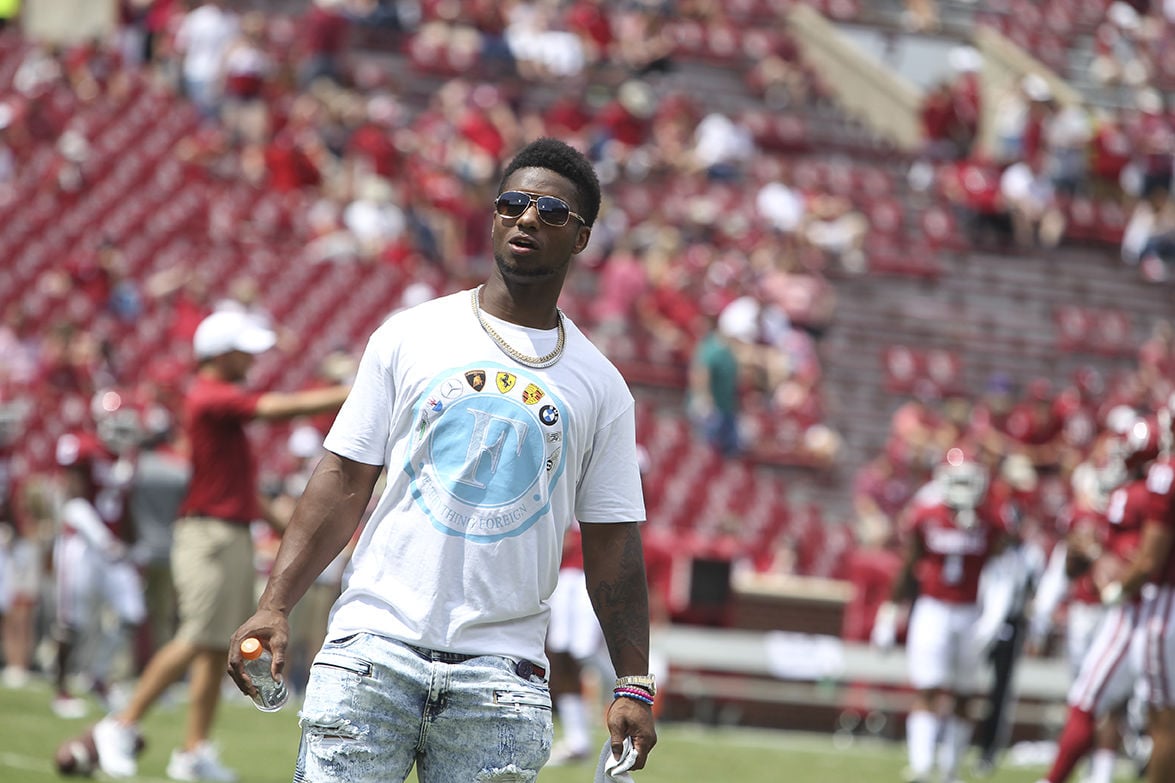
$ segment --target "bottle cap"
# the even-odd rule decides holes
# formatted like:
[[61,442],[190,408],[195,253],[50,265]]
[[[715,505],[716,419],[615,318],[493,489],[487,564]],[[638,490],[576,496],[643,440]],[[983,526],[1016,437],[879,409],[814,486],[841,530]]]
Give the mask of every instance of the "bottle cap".
[[250,637],[243,640],[240,645],[240,650],[243,658],[247,660],[254,660],[260,657],[263,651],[263,647],[260,640]]

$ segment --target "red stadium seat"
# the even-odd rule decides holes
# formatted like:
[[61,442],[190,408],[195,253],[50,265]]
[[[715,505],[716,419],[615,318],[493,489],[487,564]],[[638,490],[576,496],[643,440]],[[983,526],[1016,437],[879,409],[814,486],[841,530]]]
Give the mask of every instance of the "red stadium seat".
[[1118,310],[1104,310],[1095,314],[1090,344],[1095,351],[1112,356],[1133,354],[1136,349],[1133,322],[1129,314]]
[[896,198],[883,198],[875,201],[867,207],[867,213],[871,231],[892,239],[899,239],[904,233],[904,227],[905,215],[903,206]]
[[1089,198],[1079,196],[1061,204],[1066,213],[1068,221],[1066,232],[1069,238],[1088,241],[1098,237],[1098,211],[1094,202]]
[[882,364],[885,375],[885,387],[889,392],[902,394],[909,393],[919,378],[923,377],[925,370],[924,358],[921,353],[904,345],[891,345],[883,349],[882,358]]
[[925,375],[943,395],[962,391],[962,360],[958,354],[953,351],[941,348],[932,348],[925,353],[924,360],[924,367]]
[[968,242],[961,232],[954,215],[948,208],[935,203],[920,214],[919,219],[922,234],[933,249],[963,250],[968,246]]
[[1054,322],[1056,327],[1057,347],[1062,351],[1081,351],[1089,348],[1091,335],[1094,324],[1093,319],[1084,307],[1073,305],[1062,305],[1054,309]]

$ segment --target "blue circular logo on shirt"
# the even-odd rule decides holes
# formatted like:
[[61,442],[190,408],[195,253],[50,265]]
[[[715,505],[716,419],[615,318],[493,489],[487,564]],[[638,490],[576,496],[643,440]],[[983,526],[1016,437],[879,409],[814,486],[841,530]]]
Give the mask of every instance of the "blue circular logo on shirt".
[[478,542],[492,542],[524,532],[550,509],[550,492],[564,469],[564,429],[560,403],[539,380],[502,367],[487,364],[480,368],[463,367],[437,377],[415,406],[412,449],[406,469],[412,478],[413,499],[440,531]]

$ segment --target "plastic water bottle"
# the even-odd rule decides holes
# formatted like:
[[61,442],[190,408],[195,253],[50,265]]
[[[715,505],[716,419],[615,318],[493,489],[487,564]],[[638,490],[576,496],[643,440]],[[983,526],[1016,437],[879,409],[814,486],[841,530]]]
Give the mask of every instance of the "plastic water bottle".
[[283,680],[276,680],[271,673],[272,655],[257,638],[250,637],[242,641],[240,647],[244,670],[249,676],[256,690],[253,699],[258,709],[267,712],[277,711],[288,701],[288,691]]

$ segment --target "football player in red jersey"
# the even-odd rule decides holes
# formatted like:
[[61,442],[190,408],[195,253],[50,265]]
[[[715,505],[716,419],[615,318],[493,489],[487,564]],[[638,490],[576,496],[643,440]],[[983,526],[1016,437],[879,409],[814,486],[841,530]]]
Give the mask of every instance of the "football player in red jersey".
[[[1042,781],[1057,783],[1067,780],[1077,764],[1093,747],[1098,723],[1125,706],[1132,694],[1140,673],[1131,653],[1140,619],[1140,600],[1136,597],[1122,602],[1120,589],[1115,593],[1114,580],[1121,576],[1123,565],[1136,559],[1144,525],[1153,506],[1146,476],[1148,465],[1159,453],[1157,441],[1136,438],[1136,426],[1118,440],[1121,447],[1117,455],[1125,470],[1126,481],[1110,494],[1105,514],[1106,524],[1101,553],[1092,558],[1090,573],[1103,601],[1111,605],[1082,661],[1080,669],[1068,696],[1070,711],[1058,742],[1057,753],[1049,773]],[[1109,783],[1113,776],[1114,763],[1111,736],[1102,736],[1102,751],[1095,755],[1088,778],[1093,783]]]
[[1148,582],[1153,588],[1142,592],[1141,629],[1143,679],[1148,705],[1149,730],[1153,745],[1146,778],[1149,783],[1167,783],[1175,778],[1175,545],[1175,465],[1171,456],[1172,435],[1170,409],[1159,412],[1157,417],[1136,422],[1130,433],[1130,440],[1140,448],[1155,449],[1159,456],[1146,472],[1145,484],[1149,501],[1137,554],[1120,578],[1101,588],[1103,601],[1114,604],[1137,595]]
[[[120,460],[92,433],[83,431],[65,434],[57,442],[56,457],[65,477],[67,500],[61,510],[60,525],[53,555],[57,601],[54,634],[57,640],[57,690],[51,706],[60,717],[75,718],[85,715],[85,702],[70,695],[66,682],[72,667],[81,668],[73,658],[83,640],[92,636],[98,642],[86,666],[97,695],[103,699],[110,667],[129,638],[130,631],[145,618],[145,601],[140,576],[131,562],[122,527],[126,483],[119,474]],[[120,626],[107,636],[100,625],[101,606],[109,606]]]
[[[1103,455],[1107,450],[1107,438],[1098,438],[1089,459],[1078,465],[1071,478],[1072,498],[1058,521],[1063,537],[1053,550],[1048,566],[1033,597],[1030,615],[1029,650],[1032,655],[1042,654],[1059,605],[1064,605],[1064,654],[1069,670],[1070,688],[1075,680],[1108,609],[1102,603],[1092,575],[1092,564],[1104,549],[1107,526],[1105,515],[1114,478],[1105,469]],[[1096,744],[1090,758],[1090,778],[1104,777],[1105,769],[1113,769],[1121,741],[1118,722],[1115,716],[1098,725]]]
[[1092,578],[1090,566],[1104,548],[1106,525],[1105,515],[1110,494],[1121,482],[1121,477],[1112,476],[1106,467],[1109,438],[1103,437],[1096,441],[1089,457],[1075,468],[1071,477],[1071,497],[1058,518],[1058,531],[1063,536],[1051,552],[1049,563],[1032,600],[1030,615],[1029,648],[1034,655],[1042,652],[1059,606],[1065,605],[1064,650],[1071,677],[1075,679],[1096,630],[1106,612]]
[[25,509],[23,486],[29,468],[18,452],[18,444],[23,434],[31,402],[7,387],[0,387],[0,621],[0,627],[5,665],[0,680],[7,687],[22,687],[29,679],[36,634],[35,626],[42,574],[42,552]]
[[[980,612],[977,604],[980,574],[987,561],[1005,547],[1008,531],[1006,519],[987,502],[988,469],[956,446],[948,450],[944,463],[935,470],[936,498],[915,508],[903,532],[906,542],[905,557],[889,603],[881,608],[874,626],[873,643],[884,648],[893,644],[896,605],[909,599],[917,588],[918,596],[911,611],[907,641],[910,680],[917,693],[907,720],[908,780],[921,782],[930,779],[937,756],[943,780],[954,781],[961,756],[971,740],[966,704],[975,692],[974,674],[980,669],[981,646],[974,635]],[[936,746],[942,742],[942,752],[936,754]]]

